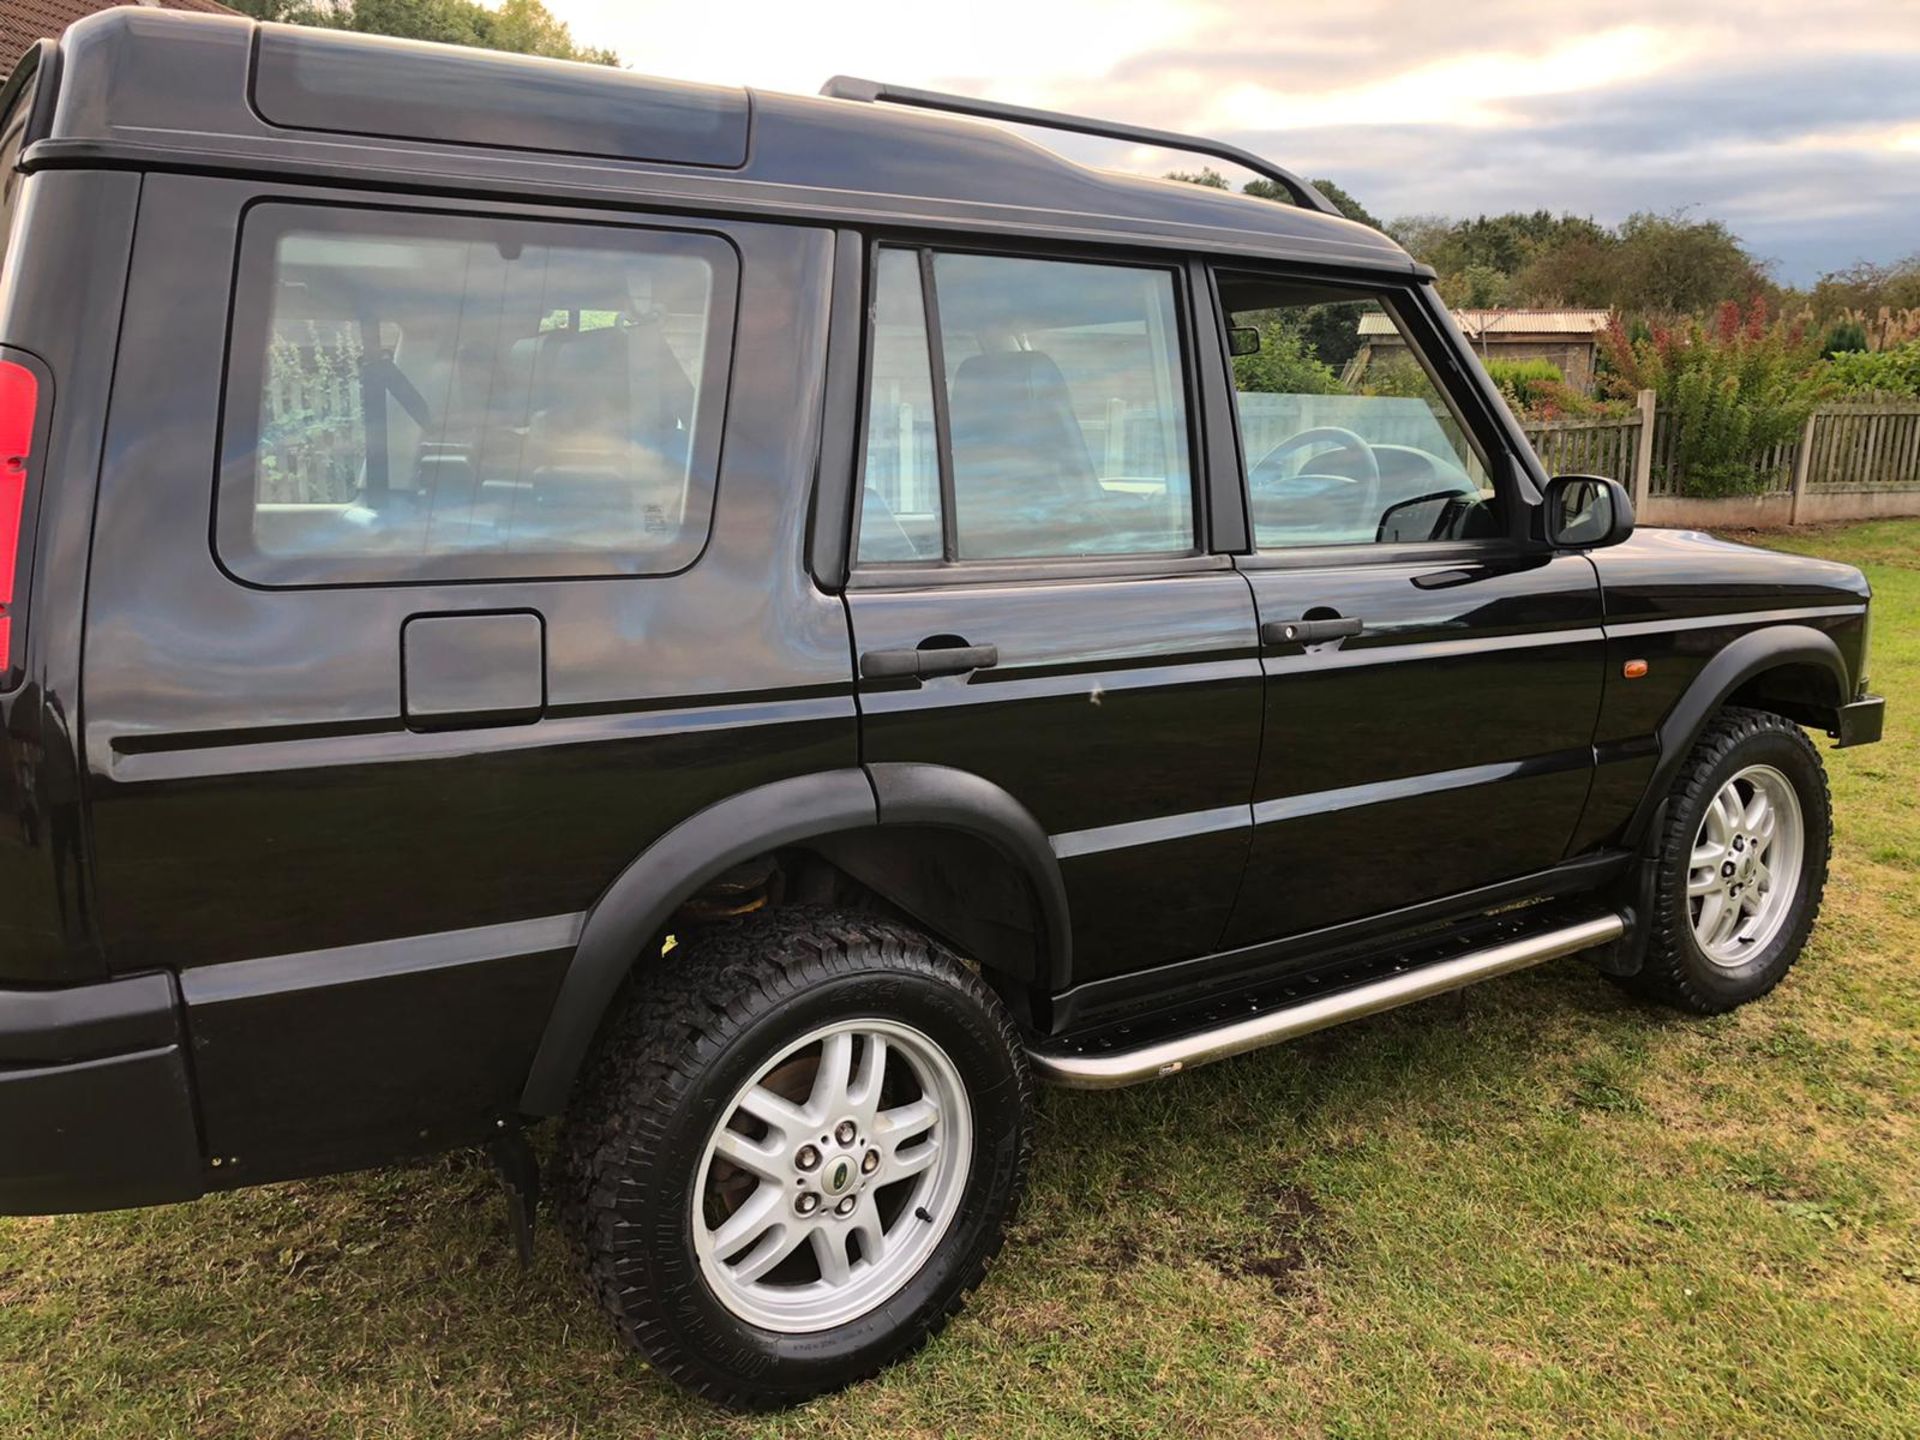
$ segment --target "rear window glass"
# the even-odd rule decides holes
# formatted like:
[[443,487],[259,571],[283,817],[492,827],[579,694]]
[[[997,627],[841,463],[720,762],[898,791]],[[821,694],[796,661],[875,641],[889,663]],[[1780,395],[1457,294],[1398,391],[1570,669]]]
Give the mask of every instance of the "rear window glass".
[[217,535],[222,559],[241,577],[270,585],[668,572],[689,563],[705,543],[711,502],[737,270],[730,245],[709,235],[457,216],[259,206],[247,218],[230,358]]

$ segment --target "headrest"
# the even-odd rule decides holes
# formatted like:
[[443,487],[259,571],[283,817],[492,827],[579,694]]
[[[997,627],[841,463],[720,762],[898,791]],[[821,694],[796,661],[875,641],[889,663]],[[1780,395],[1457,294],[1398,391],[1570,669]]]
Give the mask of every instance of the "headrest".
[[1063,376],[1055,362],[1045,352],[1016,350],[989,352],[969,357],[957,368],[952,387],[953,410],[957,422],[964,408],[969,419],[997,414],[1005,417],[1014,408],[1064,407],[1071,414],[1071,396]]

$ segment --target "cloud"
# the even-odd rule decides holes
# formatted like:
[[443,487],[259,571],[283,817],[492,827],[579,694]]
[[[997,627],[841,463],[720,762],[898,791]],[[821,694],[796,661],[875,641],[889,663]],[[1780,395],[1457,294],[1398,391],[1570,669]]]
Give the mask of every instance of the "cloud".
[[1920,87],[1907,83],[1915,65],[1903,56],[1835,56],[1820,60],[1769,60],[1746,69],[1718,66],[1706,76],[1682,70],[1574,94],[1538,96],[1511,103],[1510,122],[1493,135],[1458,126],[1320,127],[1310,131],[1241,136],[1255,150],[1279,151],[1315,173],[1331,173],[1379,213],[1477,213],[1516,208],[1566,210],[1614,222],[1635,210],[1685,210],[1726,221],[1758,255],[1776,261],[1782,278],[1800,282],[1863,257],[1886,259],[1920,251],[1920,159],[1904,141],[1920,124]]
[[[1550,208],[1616,221],[1634,211],[1685,208],[1725,220],[1791,281],[1863,258],[1890,259],[1920,250],[1920,2],[1908,0],[1554,0],[1473,0],[1293,0],[973,0],[965,7],[912,6],[897,0],[846,0],[829,8],[745,0],[699,7],[659,0],[547,0],[581,42],[613,46],[635,70],[810,93],[831,73],[852,73],[1218,136],[1348,187],[1377,214]],[[1054,139],[1076,157],[1143,171],[1194,164],[1178,156]]]

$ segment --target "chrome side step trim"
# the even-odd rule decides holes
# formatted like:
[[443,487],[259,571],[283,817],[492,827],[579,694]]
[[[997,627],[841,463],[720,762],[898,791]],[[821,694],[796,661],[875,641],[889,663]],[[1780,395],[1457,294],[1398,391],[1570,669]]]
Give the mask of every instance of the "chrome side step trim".
[[1346,990],[1200,1032],[1130,1050],[1088,1055],[1068,1055],[1029,1048],[1028,1055],[1038,1077],[1048,1082],[1080,1090],[1117,1088],[1172,1074],[1397,1007],[1613,941],[1626,933],[1623,916],[1612,914],[1534,936],[1485,948]]

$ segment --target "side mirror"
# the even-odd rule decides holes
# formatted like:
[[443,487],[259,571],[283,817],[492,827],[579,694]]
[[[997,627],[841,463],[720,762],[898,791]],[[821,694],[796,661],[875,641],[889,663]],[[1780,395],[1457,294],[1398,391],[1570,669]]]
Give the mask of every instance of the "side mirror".
[[1261,348],[1261,335],[1258,328],[1249,326],[1234,326],[1227,329],[1228,348],[1230,355],[1237,358],[1257,354]]
[[1631,497],[1620,483],[1608,477],[1569,475],[1552,478],[1546,487],[1543,506],[1545,539],[1554,546],[1587,549],[1613,545],[1625,540],[1633,531],[1635,519]]

